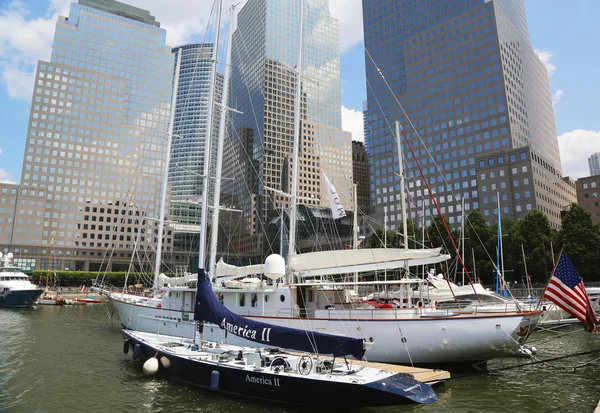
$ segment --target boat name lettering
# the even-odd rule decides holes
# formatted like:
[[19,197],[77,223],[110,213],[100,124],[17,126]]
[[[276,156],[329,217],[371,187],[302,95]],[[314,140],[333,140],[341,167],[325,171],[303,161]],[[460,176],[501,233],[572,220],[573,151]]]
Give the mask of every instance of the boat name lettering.
[[[226,321],[225,317],[221,323],[220,327],[228,332],[247,339],[256,340],[257,332],[256,330],[248,328],[248,326],[241,327],[232,323]],[[270,336],[271,328],[263,328],[261,336],[261,341],[266,342],[270,342]]]
[[268,385],[273,386],[279,387],[280,386],[278,377],[273,379],[262,377],[255,377],[247,375],[245,381],[248,382],[256,384]]

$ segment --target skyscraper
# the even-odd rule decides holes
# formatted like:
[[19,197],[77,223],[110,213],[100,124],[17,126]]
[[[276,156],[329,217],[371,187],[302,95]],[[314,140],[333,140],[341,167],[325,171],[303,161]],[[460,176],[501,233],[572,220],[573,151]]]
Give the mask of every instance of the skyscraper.
[[588,159],[589,168],[590,172],[590,176],[595,176],[600,175],[600,153],[595,153],[589,158]]
[[[441,1],[376,0],[363,2],[363,11],[370,133],[368,146],[371,157],[371,190],[377,217],[382,220],[384,207],[388,209],[388,218],[396,225],[402,221],[397,209],[400,187],[393,123],[400,120],[415,151],[415,161],[407,144],[403,142],[408,191],[419,212],[423,202],[427,206],[425,224],[429,226],[432,212],[422,174],[429,181],[444,214],[448,216],[451,226],[460,223],[460,202],[464,198],[466,211],[480,209],[488,222],[495,222],[498,212],[497,193],[514,202],[500,207],[508,212],[503,215],[517,220],[533,208],[540,208],[556,228],[560,226],[560,211],[573,200],[574,188],[564,188],[547,71],[530,44],[523,0],[457,0]],[[509,175],[500,183],[495,171],[486,169],[506,160],[510,151],[521,147],[526,149],[516,154],[527,164],[508,169]],[[526,180],[530,199],[526,198],[523,186]],[[413,208],[409,218],[416,220],[417,214]],[[424,171],[418,171],[416,159]]]
[[[202,177],[204,165],[207,130],[208,99],[210,87],[210,76],[212,64],[213,43],[194,43],[173,48],[173,52],[176,56],[180,49],[182,51],[179,82],[177,93],[177,100],[174,121],[172,151],[169,174],[169,182],[171,186],[171,201],[198,200],[202,193]],[[216,141],[219,128],[220,112],[214,105],[212,136],[214,141],[211,147],[215,153],[217,148]],[[217,104],[221,103],[223,84],[223,78],[222,74],[217,74],[214,99]],[[214,165],[216,160],[214,153],[210,158]]]
[[22,188],[41,189],[46,196],[46,205],[41,242],[43,255],[54,244],[53,269],[89,267],[92,271],[108,261],[106,254],[112,255],[112,269],[127,268],[134,247],[150,252],[154,247],[157,235],[155,228],[160,206],[160,191],[166,156],[165,132],[168,125],[173,59],[170,49],[165,43],[166,32],[148,11],[111,0],[79,0],[78,4],[72,3],[68,17],[58,17],[50,62],[40,61],[37,66],[21,183]]
[[[232,84],[230,106],[242,112],[232,114],[226,175],[236,180],[224,183],[224,192],[233,197],[232,202],[243,210],[243,231],[248,234],[263,233],[269,215],[289,206],[289,198],[268,188],[290,193],[294,123],[294,107],[296,88],[296,70],[299,41],[299,9],[297,0],[249,0],[239,12],[236,30],[233,37],[232,62]],[[302,97],[298,193],[300,203],[314,206],[327,205],[321,180],[322,169],[337,188],[343,203],[350,204],[352,182],[352,151],[350,134],[341,130],[341,111],[339,31],[337,20],[330,16],[328,0],[304,1]],[[260,240],[251,242],[260,251]]]

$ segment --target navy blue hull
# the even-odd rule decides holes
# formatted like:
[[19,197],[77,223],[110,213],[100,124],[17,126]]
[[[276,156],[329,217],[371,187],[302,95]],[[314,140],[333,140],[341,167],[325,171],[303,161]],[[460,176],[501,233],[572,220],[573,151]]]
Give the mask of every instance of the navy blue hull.
[[43,292],[43,290],[24,290],[20,291],[12,291],[8,294],[0,297],[0,308],[23,308],[32,307],[36,301]]
[[[170,368],[159,367],[160,372],[174,379],[199,387],[238,396],[274,402],[295,405],[344,408],[375,406],[384,406],[434,402],[438,397],[430,386],[421,384],[410,375],[399,373],[386,379],[368,384],[340,383],[306,378],[292,377],[267,371],[250,371],[220,366],[211,363],[194,361],[158,351],[158,358],[165,356],[170,360]],[[129,346],[132,350],[136,344],[140,344],[139,358],[144,361],[156,355],[156,350],[124,332],[125,337],[129,340]],[[215,387],[215,375],[218,379]]]

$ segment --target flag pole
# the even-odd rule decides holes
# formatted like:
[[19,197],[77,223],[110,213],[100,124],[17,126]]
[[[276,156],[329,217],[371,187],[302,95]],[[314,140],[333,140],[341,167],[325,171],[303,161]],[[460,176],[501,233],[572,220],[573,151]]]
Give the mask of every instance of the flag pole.
[[559,258],[554,265],[552,271],[550,275],[539,299],[536,309],[537,312],[540,308],[542,304],[542,300],[549,284],[555,271],[556,267],[556,266],[560,260],[560,258],[563,254],[564,248],[561,248],[560,252],[559,253]]

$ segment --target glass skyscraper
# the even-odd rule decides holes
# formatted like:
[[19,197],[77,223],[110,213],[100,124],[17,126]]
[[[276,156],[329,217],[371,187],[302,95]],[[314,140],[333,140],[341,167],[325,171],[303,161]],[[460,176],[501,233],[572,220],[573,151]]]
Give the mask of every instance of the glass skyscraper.
[[[263,232],[265,223],[270,212],[289,207],[289,198],[264,188],[271,188],[290,193],[291,160],[294,129],[294,107],[296,88],[296,68],[299,43],[299,2],[295,0],[249,0],[240,11],[233,39],[232,60],[232,84],[230,106],[242,112],[231,114],[230,138],[228,142],[227,175],[236,179],[224,185],[225,192],[233,196],[232,203],[244,210],[244,232],[249,233]],[[323,190],[321,169],[325,172],[336,187],[344,204],[348,205],[351,201],[352,175],[352,151],[350,134],[341,130],[340,52],[338,21],[330,16],[328,0],[311,0],[304,2],[302,93],[301,117],[302,121],[299,163],[299,203],[315,206],[328,205]]]
[[[441,0],[427,1],[397,0],[364,0],[363,7],[369,124],[368,146],[370,155],[372,200],[377,217],[383,222],[384,210],[394,226],[401,223],[401,214],[398,209],[400,192],[394,122],[398,119],[404,127],[417,159],[449,223],[456,226],[461,222],[461,203],[464,199],[466,213],[479,208],[490,223],[498,219],[497,194],[501,196],[502,216],[517,219],[535,207],[541,209],[556,228],[560,225],[560,211],[573,200],[573,190],[562,177],[552,103],[546,69],[531,47],[523,0]],[[431,224],[432,205],[421,174],[407,144],[403,142],[404,165],[411,208],[409,217],[416,221],[425,203],[425,225]],[[517,147],[526,149],[517,153],[509,152]],[[512,165],[513,157],[524,164]]]
[[160,193],[166,157],[166,132],[169,119],[173,57],[170,48],[165,45],[166,32],[148,11],[111,0],[82,0],[71,5],[69,17],[58,17],[50,62],[40,61],[37,67],[21,181],[23,187],[43,189],[47,198],[41,243],[43,255],[54,240],[53,269],[80,267],[83,260],[93,268],[100,267],[106,252],[111,250],[113,269],[126,267],[136,244],[138,249],[153,250],[157,236],[156,227],[160,204]]
[[589,159],[588,157],[588,162],[590,174],[590,176],[595,176],[600,175],[600,153],[594,153]]
[[[172,150],[169,175],[169,182],[171,186],[171,201],[179,201],[192,200],[197,202],[202,193],[202,179],[205,157],[205,150],[207,131],[208,100],[210,87],[211,60],[213,51],[213,43],[194,43],[172,48],[176,58],[180,49],[182,51],[179,81],[174,122]],[[210,157],[214,165],[216,161],[215,155],[217,148],[217,140],[220,121],[220,107],[223,88],[223,78],[222,74],[217,74],[214,99],[213,121],[212,134],[213,141],[211,147],[214,154]]]

